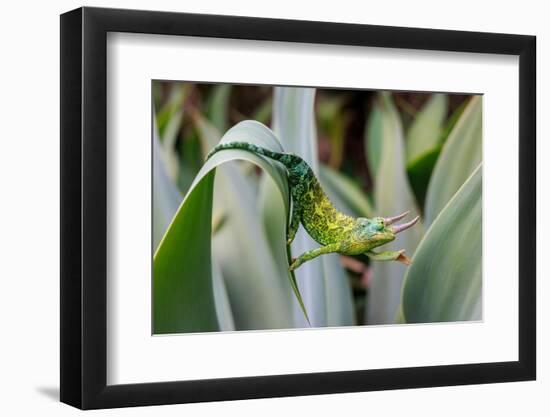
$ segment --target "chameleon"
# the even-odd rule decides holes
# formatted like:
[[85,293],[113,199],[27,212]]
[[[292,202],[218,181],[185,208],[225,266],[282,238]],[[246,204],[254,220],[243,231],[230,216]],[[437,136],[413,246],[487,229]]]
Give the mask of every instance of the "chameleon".
[[352,217],[340,211],[332,204],[310,166],[300,157],[292,153],[277,152],[246,142],[231,142],[218,145],[211,150],[207,156],[207,160],[219,151],[227,149],[240,149],[279,162],[285,167],[292,201],[292,207],[289,226],[287,232],[287,245],[291,244],[301,224],[312,238],[321,246],[317,248],[307,251],[296,258],[292,258],[289,270],[293,271],[304,263],[321,255],[332,253],[338,253],[344,255],[355,255],[364,254],[374,261],[398,261],[410,266],[411,262],[404,250],[377,252],[372,250],[394,240],[397,234],[413,226],[419,220],[419,216],[406,223],[393,225],[398,221],[406,217],[410,212],[406,212],[396,216],[387,218],[381,217],[368,218],[364,217]]

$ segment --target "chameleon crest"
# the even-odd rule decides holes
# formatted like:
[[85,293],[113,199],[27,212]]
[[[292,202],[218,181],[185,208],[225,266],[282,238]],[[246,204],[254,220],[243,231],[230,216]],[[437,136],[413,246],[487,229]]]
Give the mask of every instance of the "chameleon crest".
[[371,219],[363,217],[355,218],[342,213],[332,204],[309,165],[299,156],[289,153],[279,153],[245,142],[233,142],[218,145],[208,154],[207,159],[217,152],[224,149],[241,149],[279,162],[286,168],[292,200],[292,211],[290,223],[288,227],[287,244],[292,242],[301,223],[312,238],[322,246],[315,249],[308,251],[293,259],[289,269],[294,270],[304,263],[321,255],[329,253],[337,253],[345,255],[355,255],[364,254],[373,260],[384,261],[394,260],[410,265],[410,259],[404,254],[404,250],[395,251],[375,252],[374,249],[394,240],[397,234],[413,226],[419,220],[418,216],[406,223],[393,225],[408,215],[408,211],[397,216],[388,218],[376,217]]

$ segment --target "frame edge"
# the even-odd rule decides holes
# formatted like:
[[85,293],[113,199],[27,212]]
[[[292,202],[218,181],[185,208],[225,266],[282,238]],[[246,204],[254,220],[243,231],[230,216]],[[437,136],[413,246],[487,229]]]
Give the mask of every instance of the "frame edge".
[[60,190],[60,401],[78,408],[82,408],[82,387],[83,377],[81,364],[82,360],[82,302],[81,298],[82,282],[81,197],[82,193],[81,174],[81,161],[82,149],[81,140],[82,118],[82,40],[82,9],[77,9],[60,15]]

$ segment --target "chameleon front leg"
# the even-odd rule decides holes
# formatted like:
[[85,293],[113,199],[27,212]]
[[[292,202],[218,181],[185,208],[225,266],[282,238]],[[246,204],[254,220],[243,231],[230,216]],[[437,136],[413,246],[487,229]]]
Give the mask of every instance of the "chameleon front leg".
[[297,258],[293,260],[292,264],[289,266],[290,271],[294,270],[303,264],[303,263],[313,259],[321,255],[335,252],[339,252],[341,249],[341,243],[334,243],[311,250],[304,253]]
[[401,262],[407,265],[411,265],[411,261],[405,254],[405,250],[400,250],[398,251],[388,251],[382,252],[376,253],[378,252],[370,251],[366,252],[366,254],[371,260],[378,261],[396,261]]
[[293,206],[292,212],[292,216],[290,225],[288,230],[287,237],[287,245],[290,245],[294,239],[299,228],[300,222],[301,214],[297,208]]

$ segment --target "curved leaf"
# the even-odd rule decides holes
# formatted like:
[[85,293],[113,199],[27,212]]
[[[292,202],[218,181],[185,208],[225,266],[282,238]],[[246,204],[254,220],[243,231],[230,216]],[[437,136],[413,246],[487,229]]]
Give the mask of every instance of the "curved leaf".
[[[416,204],[405,171],[405,146],[401,121],[390,94],[386,92],[381,94],[381,98],[378,110],[373,110],[377,115],[375,121],[379,125],[373,132],[380,136],[370,136],[368,140],[380,144],[380,158],[374,181],[374,191],[376,210],[376,214],[382,216],[391,216],[410,210],[417,213]],[[367,324],[383,324],[394,323],[396,313],[400,303],[400,293],[406,266],[396,262],[373,262],[373,275],[369,289],[367,301]],[[398,235],[395,241],[383,246],[382,250],[398,250],[405,249],[408,255],[412,256],[423,233],[423,226],[420,222],[410,229]]]
[[448,99],[446,94],[433,94],[428,101],[417,114],[412,124],[407,133],[407,158],[408,164],[414,163],[419,158],[432,151],[434,147],[437,147],[442,130],[448,107]]
[[153,264],[153,332],[157,334],[168,333],[217,331],[219,329],[212,286],[210,246],[211,220],[209,214],[212,209],[212,197],[214,172],[207,171],[187,195],[158,247]]
[[[218,190],[214,205],[215,216],[224,218],[224,229],[215,235],[213,242],[215,258],[220,262],[227,286],[237,329],[257,329],[293,327],[289,305],[295,305],[300,314],[307,316],[300,294],[295,284],[294,275],[290,274],[290,281],[296,297],[289,294],[290,300],[285,300],[279,307],[281,312],[277,317],[262,305],[249,296],[251,292],[268,294],[272,291],[271,284],[289,276],[286,248],[286,233],[287,205],[282,204],[277,186],[268,174],[262,181],[268,183],[271,195],[273,218],[269,225],[270,229],[263,230],[256,208],[257,204],[257,193],[255,184],[245,174],[252,164],[243,167],[225,166],[217,173],[215,188]],[[202,117],[197,117],[196,121],[201,137],[205,156],[219,141],[220,135],[215,127]],[[283,167],[270,161],[280,174],[286,178],[286,172]],[[276,263],[274,269],[266,271],[265,265]],[[252,121],[248,128],[258,125]],[[256,253],[254,257],[247,256],[252,252]],[[272,228],[275,236],[268,234]],[[281,251],[283,256],[276,257]],[[254,242],[252,248],[249,242]]]
[[186,92],[186,86],[182,83],[178,83],[173,86],[169,100],[157,113],[158,130],[161,141],[161,146],[165,163],[169,177],[176,182],[179,172],[178,158],[175,147],[178,136],[181,126],[183,114],[183,104],[185,100]]
[[[281,169],[272,162],[248,152],[240,150],[225,150],[216,154],[204,164],[189,190],[158,248],[154,258],[153,273],[153,320],[155,333],[174,333],[194,331],[214,331],[219,329],[212,281],[211,236],[212,209],[215,168],[226,162],[239,159],[251,162],[262,168],[275,184],[277,192],[288,214],[288,188],[285,175],[281,175]],[[255,291],[253,287],[242,289],[249,296],[252,303],[263,306],[265,316],[271,318],[270,324],[262,323],[262,328],[272,328],[287,327],[291,324],[290,311],[290,302],[292,295],[291,279],[289,274],[282,278],[269,275],[276,269],[272,258],[260,259],[265,276],[262,291]],[[269,129],[257,122],[245,121],[230,129],[222,138],[222,142],[247,141],[278,152],[282,151],[280,144]],[[250,253],[256,253],[260,248],[257,242],[251,241]],[[228,292],[231,298],[231,288],[228,284]],[[250,278],[262,280],[262,276]],[[232,259],[234,264],[241,260]],[[230,244],[240,243],[233,240]],[[234,311],[237,306],[231,305]],[[267,284],[269,291],[265,291]]]
[[157,134],[156,123],[154,123],[153,140],[153,147],[152,151],[153,155],[153,216],[153,248],[156,249],[179,206],[183,198],[173,181],[169,178]]
[[482,155],[482,96],[473,96],[457,122],[444,145],[434,168],[427,191],[425,207],[425,224],[430,224],[480,163]]
[[424,206],[427,189],[433,170],[441,151],[441,145],[437,145],[430,151],[429,151],[415,160],[407,166],[407,172],[410,183],[418,202],[419,206],[423,207]]
[[340,262],[340,256],[337,254],[329,254],[322,256],[324,277],[327,295],[326,308],[327,326],[341,326],[356,325],[356,320],[354,310],[354,305],[352,289],[349,283],[347,274]]
[[365,143],[366,157],[369,167],[370,173],[375,178],[377,174],[382,151],[382,143],[384,135],[383,132],[384,119],[381,106],[375,101],[368,117],[365,132]]
[[217,262],[213,261],[212,264],[212,274],[213,290],[215,305],[220,331],[232,331],[236,330],[233,317],[233,313],[230,304],[221,270]]
[[[346,325],[353,324],[348,315],[341,313],[352,308],[350,298],[344,295],[350,293],[349,285],[343,268],[340,264],[337,256],[333,257],[324,256],[307,262],[295,271],[296,280],[312,325],[316,327],[331,325]],[[319,175],[319,166],[317,148],[317,137],[315,127],[314,109],[315,89],[307,88],[276,87],[274,94],[274,107],[273,121],[274,129],[286,150],[302,157],[311,167],[317,176]],[[291,246],[293,255],[297,256],[308,250],[320,246],[307,233],[301,226]],[[295,325],[299,327],[308,325],[302,314],[295,314]]]
[[213,87],[207,105],[207,109],[208,117],[213,126],[220,132],[224,132],[227,130],[229,102],[232,89],[232,84],[220,84]]
[[445,207],[434,221],[419,245],[405,279],[402,298],[402,311],[406,323],[477,320],[481,319],[482,255],[482,170],[480,165]]

